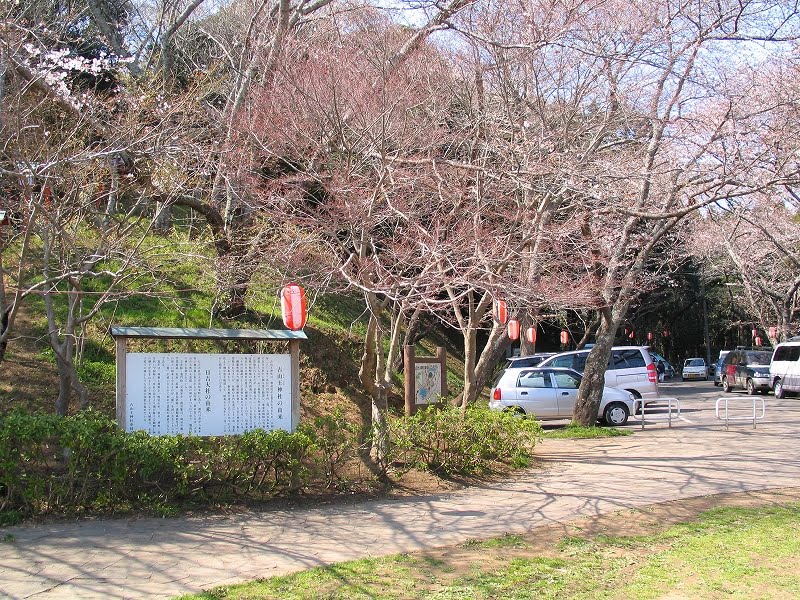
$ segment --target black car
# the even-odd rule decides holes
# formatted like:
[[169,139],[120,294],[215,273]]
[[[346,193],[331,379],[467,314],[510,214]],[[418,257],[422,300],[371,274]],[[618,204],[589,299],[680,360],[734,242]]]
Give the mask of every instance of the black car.
[[765,394],[770,390],[770,364],[773,352],[767,351],[737,349],[728,353],[723,360],[719,375],[724,392],[728,393],[735,388],[742,388],[752,395],[758,392]]

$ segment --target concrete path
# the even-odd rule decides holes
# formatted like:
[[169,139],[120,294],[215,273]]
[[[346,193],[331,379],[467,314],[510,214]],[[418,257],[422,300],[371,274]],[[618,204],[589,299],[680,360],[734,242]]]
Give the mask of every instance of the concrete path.
[[[511,481],[450,494],[409,499],[371,501],[355,505],[196,518],[112,520],[0,529],[0,549],[0,597],[17,599],[108,598],[167,598],[220,585],[285,573],[349,559],[456,544],[471,538],[486,538],[506,533],[530,531],[541,525],[681,498],[800,485],[800,462],[796,449],[800,410],[800,399],[777,400],[767,396],[767,416],[757,429],[741,421],[727,429],[714,416],[714,400],[722,394],[710,385],[689,387],[676,384],[663,386],[662,395],[682,395],[682,418],[670,429],[662,422],[651,422],[643,432],[634,421],[635,436],[598,440],[546,441],[538,452],[544,469],[528,471]],[[748,405],[752,398],[734,393],[738,405]]]

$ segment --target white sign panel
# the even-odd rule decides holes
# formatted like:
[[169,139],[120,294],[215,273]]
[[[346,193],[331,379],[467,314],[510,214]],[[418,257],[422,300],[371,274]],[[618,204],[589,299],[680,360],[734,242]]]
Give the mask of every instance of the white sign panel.
[[144,430],[153,435],[180,433],[207,436],[238,434],[258,428],[269,431],[277,429],[291,430],[291,357],[287,354],[210,354],[166,353],[127,353],[126,358],[126,431]]
[[424,363],[417,362],[414,367],[415,369],[415,404],[424,404],[435,403],[441,398],[442,382],[441,363],[426,362]]

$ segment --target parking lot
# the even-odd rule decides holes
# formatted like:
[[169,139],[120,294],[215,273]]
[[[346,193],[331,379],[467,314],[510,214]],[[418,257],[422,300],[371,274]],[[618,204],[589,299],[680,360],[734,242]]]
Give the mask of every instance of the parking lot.
[[[713,380],[682,382],[678,376],[659,384],[660,395],[664,398],[673,397],[678,400],[680,407],[680,417],[672,420],[672,427],[707,427],[724,426],[724,422],[717,417],[716,406],[718,398],[728,398],[728,428],[752,428],[753,422],[752,418],[755,401],[757,418],[756,428],[767,426],[772,430],[790,430],[797,427],[800,420],[800,399],[792,398],[776,399],[772,393],[765,395],[758,394],[751,396],[744,390],[734,390],[726,395],[720,386],[714,386]],[[645,411],[645,428],[667,426],[668,403],[663,400],[647,404]],[[627,427],[641,427],[641,421],[637,414],[629,422]],[[724,401],[720,405],[721,416],[724,416]],[[764,417],[761,417],[763,401]]]

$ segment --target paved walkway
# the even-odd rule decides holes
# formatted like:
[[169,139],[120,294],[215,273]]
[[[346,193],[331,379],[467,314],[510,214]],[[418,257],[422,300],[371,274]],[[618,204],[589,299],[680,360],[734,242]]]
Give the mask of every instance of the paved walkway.
[[[713,415],[714,400],[720,393],[707,386],[703,394],[683,399],[683,418],[670,429],[660,422],[630,437],[598,440],[546,441],[539,452],[545,469],[528,471],[511,482],[468,489],[462,492],[411,499],[371,501],[355,505],[272,511],[239,515],[172,519],[135,519],[58,524],[0,529],[0,537],[13,536],[12,542],[0,542],[0,597],[45,599],[80,598],[166,598],[219,585],[275,575],[344,560],[460,543],[469,538],[485,538],[512,532],[526,532],[545,524],[676,499],[713,494],[799,486],[800,462],[796,449],[800,412],[800,400],[768,398],[767,418],[756,428],[740,422],[726,431]],[[680,387],[666,388],[661,393],[680,393]],[[736,395],[739,402],[750,402],[748,396]]]

